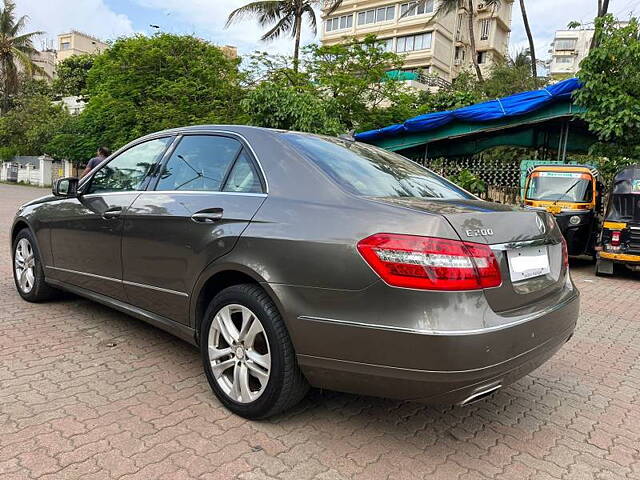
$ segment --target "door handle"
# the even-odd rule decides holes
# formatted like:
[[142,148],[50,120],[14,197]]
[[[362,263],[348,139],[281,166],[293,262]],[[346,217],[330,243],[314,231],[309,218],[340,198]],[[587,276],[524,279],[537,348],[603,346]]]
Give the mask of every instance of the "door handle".
[[204,210],[194,213],[191,217],[192,220],[198,223],[213,223],[218,221],[223,218],[223,208],[213,208]]
[[102,215],[103,218],[107,220],[112,219],[118,218],[121,215],[122,211],[122,207],[114,207],[105,211]]

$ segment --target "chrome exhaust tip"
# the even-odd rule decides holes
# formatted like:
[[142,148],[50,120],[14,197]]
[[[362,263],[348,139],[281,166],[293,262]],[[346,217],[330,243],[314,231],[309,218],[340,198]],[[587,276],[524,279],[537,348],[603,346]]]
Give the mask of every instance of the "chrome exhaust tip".
[[459,403],[460,406],[466,406],[477,402],[491,395],[501,388],[502,388],[502,384],[494,384],[494,385],[482,387],[466,398],[466,399]]

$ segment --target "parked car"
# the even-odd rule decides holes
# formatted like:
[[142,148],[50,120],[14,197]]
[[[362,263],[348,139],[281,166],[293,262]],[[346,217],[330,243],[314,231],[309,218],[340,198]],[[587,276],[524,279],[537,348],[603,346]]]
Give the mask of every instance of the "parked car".
[[578,315],[579,293],[570,279],[565,241],[551,214],[484,202],[422,166],[396,154],[350,140],[240,126],[201,126],[164,131],[136,140],[112,155],[83,179],[63,178],[53,186],[53,194],[25,204],[17,213],[11,234],[16,287],[25,301],[44,301],[60,288],[91,299],[148,322],[200,347],[205,373],[214,393],[229,410],[248,418],[264,418],[290,408],[304,396],[309,386],[430,403],[469,404],[523,377],[548,359],[572,336]]

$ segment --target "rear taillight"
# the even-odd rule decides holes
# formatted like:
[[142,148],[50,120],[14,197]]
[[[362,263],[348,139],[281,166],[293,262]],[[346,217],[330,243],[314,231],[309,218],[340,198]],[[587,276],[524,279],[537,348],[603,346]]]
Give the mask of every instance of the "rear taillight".
[[613,231],[611,236],[611,240],[610,244],[613,246],[620,246],[621,231]]
[[562,256],[563,264],[564,268],[569,266],[569,262],[568,249],[566,240],[563,235],[562,239]]
[[501,276],[498,263],[492,251],[487,245],[437,238],[395,234],[379,233],[361,240],[357,246],[359,252],[376,273],[389,285],[408,288],[432,290],[470,290],[494,287],[501,285]]

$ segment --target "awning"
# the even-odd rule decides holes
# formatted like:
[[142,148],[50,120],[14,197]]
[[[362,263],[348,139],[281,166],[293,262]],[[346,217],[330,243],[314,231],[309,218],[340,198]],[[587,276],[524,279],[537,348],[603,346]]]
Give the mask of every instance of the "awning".
[[428,132],[435,130],[455,122],[475,124],[481,124],[485,122],[497,122],[525,115],[544,108],[561,101],[570,102],[572,93],[581,87],[580,81],[576,78],[572,78],[539,90],[524,92],[454,110],[421,115],[407,120],[400,124],[391,125],[383,128],[359,133],[355,135],[356,140],[368,143],[378,144],[385,140],[409,134]]

